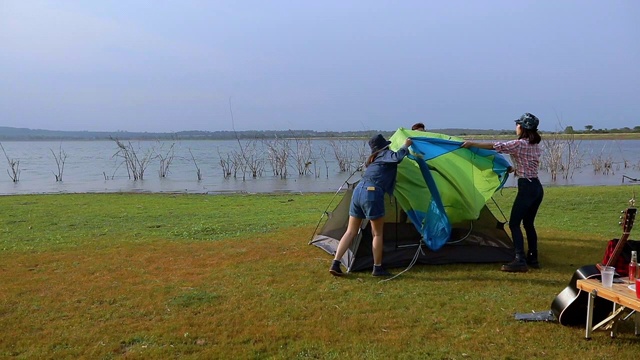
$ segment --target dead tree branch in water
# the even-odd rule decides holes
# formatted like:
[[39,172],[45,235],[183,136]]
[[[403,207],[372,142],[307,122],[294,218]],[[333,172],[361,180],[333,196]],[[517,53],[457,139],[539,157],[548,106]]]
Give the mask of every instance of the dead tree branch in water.
[[233,169],[233,161],[229,153],[225,154],[226,158],[221,154],[219,149],[218,147],[219,162],[221,166],[223,173],[223,177],[226,179],[230,177],[232,173]]
[[350,171],[352,167],[356,169],[355,170],[359,171],[363,171],[364,165],[369,155],[369,148],[366,142],[363,141],[360,146],[354,145],[355,151],[357,155],[356,157],[356,161],[355,162],[351,164],[350,169]]
[[[580,141],[577,141],[574,134],[569,134],[569,136],[561,135],[559,131],[555,133],[546,134],[542,140],[541,144],[544,150],[541,157],[541,168],[549,172],[551,176],[552,181],[556,181],[559,173],[565,181],[572,178],[575,170],[583,166],[582,154],[580,150]],[[558,120],[559,128],[562,129],[562,123],[559,117]]]
[[608,175],[610,174],[615,175],[613,168],[613,159],[611,155],[607,155],[606,158],[602,153],[590,159],[593,166],[594,174],[600,173],[603,175]]
[[564,180],[572,178],[575,170],[583,166],[583,161],[579,145],[574,138],[566,139],[560,138],[557,133],[550,135],[546,135],[542,142],[544,150],[541,159],[541,168],[549,172],[551,176],[552,181],[556,181],[560,173]]
[[303,139],[294,138],[295,145],[295,149],[292,153],[292,157],[299,175],[306,175],[311,172],[310,167],[312,163],[311,159],[312,155],[312,150],[311,141],[309,138]]
[[197,171],[197,180],[200,181],[202,180],[202,176],[201,171],[192,152],[191,148],[188,148],[189,154],[190,152],[191,159],[195,166]]
[[347,172],[349,167],[349,158],[346,141],[342,140],[330,140],[330,144],[333,150],[334,155],[337,161],[339,170],[341,172]]
[[258,143],[255,141],[250,141],[245,148],[245,152],[244,161],[246,161],[246,165],[254,179],[259,177],[263,175],[265,162],[264,158],[263,153],[258,147]]
[[121,157],[126,166],[129,178],[135,180],[143,180],[145,171],[150,162],[153,158],[153,149],[147,149],[143,156],[139,156],[131,143],[125,144],[120,141],[116,138],[110,138],[117,143],[119,150],[111,156],[114,157]]
[[287,170],[288,161],[290,150],[290,145],[288,140],[280,139],[276,138],[275,140],[266,141],[265,144],[267,148],[267,157],[272,167],[273,174],[283,179],[287,178],[288,174],[288,168]]
[[4,148],[0,142],[0,147],[2,150],[8,162],[11,171],[10,172],[8,168],[7,170],[7,174],[8,173],[12,181],[15,183],[19,181],[20,170],[19,167],[19,160],[11,159],[8,156]]
[[158,151],[156,156],[160,159],[160,163],[159,174],[160,178],[166,178],[169,172],[169,167],[173,160],[175,156],[174,147],[176,143],[172,143],[166,153],[163,154],[162,151],[163,144],[160,144],[160,150]]
[[[327,148],[324,146],[320,147],[319,156],[323,161],[325,170],[325,174],[327,179],[329,178],[329,164],[327,158]],[[320,177],[320,173],[318,169],[316,172],[316,178]]]
[[366,152],[364,148],[354,145],[352,141],[344,140],[331,140],[330,144],[333,150],[334,155],[337,161],[340,172],[350,172],[353,167],[359,169],[366,158]]
[[245,156],[242,149],[240,152],[233,150],[231,155],[232,155],[231,159],[233,166],[233,177],[236,178],[238,177],[238,171],[242,171],[242,181],[246,180],[246,176],[247,164],[244,160]]
[[56,162],[58,172],[54,174],[56,181],[56,182],[60,182],[64,179],[62,179],[64,170],[64,166],[66,161],[67,155],[60,145],[59,150],[57,155],[51,148],[50,150]]
[[234,179],[237,175],[237,170],[242,170],[242,177],[243,181],[246,180],[245,173],[249,162],[245,153],[245,151],[235,129],[235,123],[231,103],[231,98],[229,98],[229,105],[230,113],[232,124],[232,130],[240,148],[240,153],[234,151],[233,157],[234,167]]

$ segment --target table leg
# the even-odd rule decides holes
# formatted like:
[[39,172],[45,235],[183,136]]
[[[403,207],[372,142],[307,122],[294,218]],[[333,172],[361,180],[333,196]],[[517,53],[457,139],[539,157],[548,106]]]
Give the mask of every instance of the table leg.
[[[612,321],[613,321],[611,328],[610,336],[611,338],[615,338],[617,334],[617,329],[618,323],[617,319],[613,319]],[[613,302],[613,308],[612,313],[615,314],[616,312],[617,307],[617,303]]]
[[587,308],[587,313],[585,338],[590,340],[591,336],[593,320],[593,308],[595,300],[595,298],[597,294],[597,290],[594,290],[589,293]]

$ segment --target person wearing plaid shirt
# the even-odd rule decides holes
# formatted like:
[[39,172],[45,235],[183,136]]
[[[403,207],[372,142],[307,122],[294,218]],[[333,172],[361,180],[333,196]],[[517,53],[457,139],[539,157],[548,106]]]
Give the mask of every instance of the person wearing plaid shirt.
[[[538,132],[539,119],[531,113],[526,113],[515,121],[517,139],[505,142],[486,143],[467,141],[462,144],[463,148],[475,147],[487,149],[492,149],[504,154],[509,154],[515,165],[515,174],[518,179],[518,191],[512,207],[509,224],[514,244],[515,256],[513,261],[500,267],[502,271],[513,272],[527,272],[529,267],[538,269],[540,267],[538,259],[537,234],[534,224],[536,215],[544,195],[544,191],[538,176],[538,172],[541,153],[540,143],[542,138]],[[524,244],[524,238],[521,225],[524,229],[527,237],[528,251],[525,257]]]

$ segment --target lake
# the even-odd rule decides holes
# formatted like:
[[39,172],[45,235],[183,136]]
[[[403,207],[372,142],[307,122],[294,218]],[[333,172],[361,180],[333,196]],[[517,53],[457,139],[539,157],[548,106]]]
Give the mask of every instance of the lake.
[[[188,140],[184,141],[141,141],[121,142],[131,148],[139,158],[149,154],[143,180],[134,180],[130,177],[122,157],[115,155],[119,150],[115,141],[6,141],[1,143],[6,153],[0,155],[0,194],[126,192],[211,193],[335,192],[347,181],[352,183],[360,178],[360,172],[355,171],[357,160],[364,154],[368,154],[368,147],[364,140],[282,140],[265,142],[249,141]],[[627,178],[640,179],[640,140],[588,140],[577,143],[582,164],[575,170],[570,178],[564,179],[559,174],[556,181],[552,181],[550,173],[543,171],[539,173],[544,186],[599,185],[614,185],[625,184],[635,184]],[[254,178],[246,170],[244,181],[241,172],[226,178],[221,163],[243,154],[262,167],[258,177]],[[282,152],[280,158],[288,157],[286,177],[274,174],[273,167],[278,151]],[[306,148],[312,156],[306,159],[307,173],[300,176],[295,158],[302,160]],[[62,151],[66,156],[62,177],[63,181],[56,181],[55,175],[59,173],[55,158],[61,159]],[[11,176],[11,167],[8,160],[18,161],[19,181],[13,182]],[[607,173],[594,171],[600,161],[611,163]],[[348,158],[350,162],[346,171],[340,171],[340,163]],[[164,178],[159,177],[163,163],[168,170]],[[515,186],[515,178],[511,177],[505,186]],[[197,167],[202,175],[199,181]]]

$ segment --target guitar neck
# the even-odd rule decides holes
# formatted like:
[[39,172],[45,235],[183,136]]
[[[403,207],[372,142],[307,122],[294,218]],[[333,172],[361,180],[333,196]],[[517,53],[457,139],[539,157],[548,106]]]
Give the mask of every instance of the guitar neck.
[[[623,233],[621,237],[617,243],[611,256],[608,258],[606,266],[610,266],[616,263],[618,257],[621,253],[628,239],[634,222],[636,211],[637,209],[632,206],[623,211],[624,215],[621,223],[623,228]],[[600,271],[604,265],[599,263],[596,266]]]
[[607,262],[606,266],[611,266],[616,262],[618,257],[621,253],[629,237],[629,233],[624,233],[617,243],[612,254],[609,258]]

